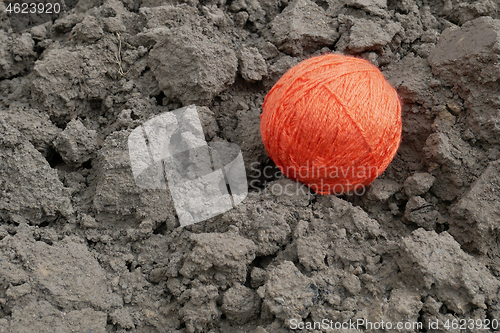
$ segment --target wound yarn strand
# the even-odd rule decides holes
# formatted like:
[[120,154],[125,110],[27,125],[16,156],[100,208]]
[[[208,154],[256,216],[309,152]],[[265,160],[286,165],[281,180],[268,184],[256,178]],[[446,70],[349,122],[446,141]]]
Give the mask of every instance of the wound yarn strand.
[[305,60],[287,71],[269,92],[265,98],[261,120],[261,135],[266,150],[269,156],[286,177],[303,182],[319,194],[340,194],[353,192],[360,187],[368,185],[384,171],[393,159],[400,144],[402,127],[401,114],[401,103],[396,92],[387,81],[379,69],[363,59],[339,54],[327,54]]

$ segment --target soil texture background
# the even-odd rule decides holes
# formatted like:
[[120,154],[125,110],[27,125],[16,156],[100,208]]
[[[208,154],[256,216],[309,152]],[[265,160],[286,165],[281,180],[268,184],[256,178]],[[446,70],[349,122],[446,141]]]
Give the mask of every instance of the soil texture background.
[[[291,322],[352,321],[422,323],[422,328],[408,327],[399,332],[459,332],[443,323],[464,319],[493,323],[500,318],[500,2],[493,0],[84,0],[67,2],[64,13],[41,22],[16,21],[6,13],[7,2],[0,2],[0,332],[172,332],[278,333],[291,331]],[[308,57],[335,51],[364,58],[378,67],[397,90],[403,103],[403,139],[398,153],[386,172],[361,195],[319,196],[285,178],[279,178],[264,149],[260,136],[260,115],[265,94],[289,68]],[[211,219],[181,229],[169,191],[140,189],[133,180],[126,141],[132,130],[157,115],[193,104],[197,105],[207,142],[230,142],[241,146],[250,188],[247,198],[237,207]],[[377,331],[365,325],[349,331]],[[291,194],[280,191],[287,186],[298,189]],[[307,331],[327,332],[322,326]],[[439,319],[440,326],[428,327]],[[478,331],[474,325],[464,331]]]

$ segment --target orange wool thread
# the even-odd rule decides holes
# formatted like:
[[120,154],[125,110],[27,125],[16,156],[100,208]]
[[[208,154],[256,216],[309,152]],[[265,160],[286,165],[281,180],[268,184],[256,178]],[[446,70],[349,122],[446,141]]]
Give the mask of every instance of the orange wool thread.
[[402,125],[401,116],[401,104],[397,93],[386,80],[378,68],[363,59],[337,54],[327,54],[305,60],[287,71],[265,97],[261,119],[261,135],[267,153],[284,175],[291,179],[301,181],[319,194],[337,194],[358,192],[360,187],[368,185],[386,169],[397,152],[401,138]]

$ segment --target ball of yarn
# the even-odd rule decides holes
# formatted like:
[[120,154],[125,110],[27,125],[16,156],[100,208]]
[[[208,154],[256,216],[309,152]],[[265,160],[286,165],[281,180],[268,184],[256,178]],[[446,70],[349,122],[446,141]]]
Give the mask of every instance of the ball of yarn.
[[401,105],[397,93],[386,80],[378,68],[363,59],[337,54],[327,54],[305,60],[287,71],[265,97],[261,119],[261,135],[267,153],[284,175],[291,179],[304,183],[317,193],[330,194],[357,193],[381,174],[387,167],[395,155],[399,146],[402,128],[401,115]]

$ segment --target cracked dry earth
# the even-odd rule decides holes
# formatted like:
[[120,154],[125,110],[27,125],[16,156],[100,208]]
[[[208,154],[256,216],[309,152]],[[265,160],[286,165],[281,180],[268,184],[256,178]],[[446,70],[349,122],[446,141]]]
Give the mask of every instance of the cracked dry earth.
[[[500,40],[500,2],[493,0],[85,0],[67,1],[64,13],[44,22],[17,22],[6,14],[6,2],[0,2],[0,332],[184,332],[279,333],[293,331],[291,323],[313,323],[325,319],[341,323],[351,321],[422,323],[422,327],[406,327],[403,332],[459,332],[443,323],[463,320],[494,324],[500,320]],[[292,182],[277,176],[262,144],[259,131],[261,107],[265,95],[284,72],[305,58],[329,52],[337,52],[363,57],[379,67],[403,101],[403,139],[397,155],[385,173],[360,196],[317,196],[300,187],[290,196],[276,191]],[[232,142],[241,148],[250,186],[247,198],[235,208],[203,222],[180,228],[169,191],[141,189],[134,183],[126,141],[132,130],[155,116],[191,104],[196,104],[207,142]],[[349,331],[377,331],[365,325]],[[467,327],[466,332],[478,332],[478,326]],[[302,331],[326,332],[324,327]],[[439,320],[439,327],[428,326]]]

